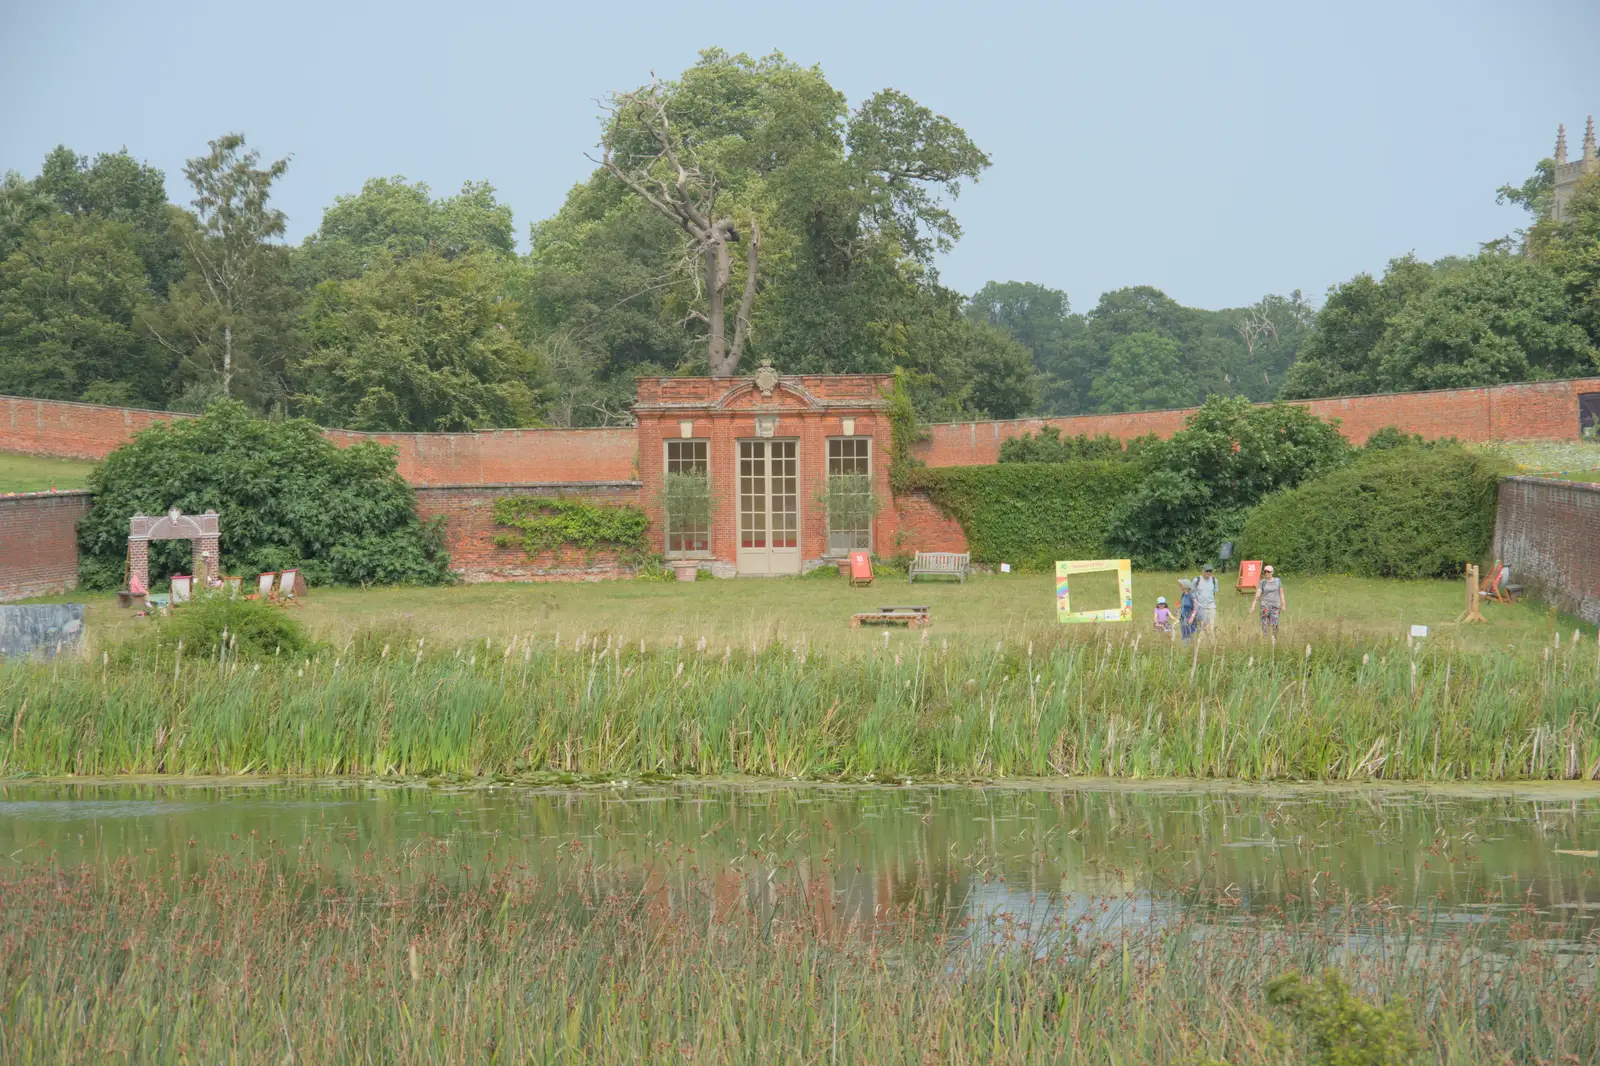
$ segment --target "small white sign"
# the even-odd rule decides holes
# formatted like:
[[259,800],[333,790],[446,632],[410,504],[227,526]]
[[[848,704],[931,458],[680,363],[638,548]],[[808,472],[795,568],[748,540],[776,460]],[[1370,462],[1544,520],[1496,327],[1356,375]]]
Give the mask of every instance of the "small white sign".
[[1413,624],[1410,628],[1410,635],[1414,638],[1424,638],[1428,636],[1428,625]]
[[1002,573],[1011,573],[1011,567],[1009,563],[1001,563],[1000,568]]

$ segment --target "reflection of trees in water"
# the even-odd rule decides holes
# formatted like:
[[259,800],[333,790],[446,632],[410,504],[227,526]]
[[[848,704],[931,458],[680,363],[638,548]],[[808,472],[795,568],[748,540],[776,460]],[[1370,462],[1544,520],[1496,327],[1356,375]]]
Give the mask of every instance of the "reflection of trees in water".
[[689,786],[643,790],[462,790],[340,784],[188,787],[166,783],[0,786],[0,848],[22,861],[58,854],[63,863],[127,855],[173,874],[191,875],[217,849],[260,860],[285,873],[312,862],[335,883],[385,879],[400,888],[430,882],[459,890],[507,869],[593,898],[633,894],[642,906],[807,923],[827,933],[914,922],[932,934],[956,935],[1001,913],[1071,917],[1078,899],[1132,898],[1127,921],[1146,920],[1170,905],[1236,914],[1384,898],[1406,907],[1433,901],[1463,916],[1500,902],[1593,920],[1600,889],[1596,863],[1555,853],[1600,847],[1600,797],[1542,800],[1366,789],[1067,790]]

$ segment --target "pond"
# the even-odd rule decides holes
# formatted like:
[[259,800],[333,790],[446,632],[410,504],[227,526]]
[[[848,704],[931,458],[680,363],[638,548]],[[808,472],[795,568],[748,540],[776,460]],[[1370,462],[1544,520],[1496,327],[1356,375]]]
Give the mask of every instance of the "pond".
[[1554,786],[1430,789],[1355,786],[1034,784],[1030,785],[871,787],[699,782],[555,789],[346,781],[131,780],[0,784],[0,863],[16,871],[54,866],[180,878],[218,860],[265,862],[327,884],[389,882],[396,893],[424,883],[446,892],[478,888],[509,871],[545,875],[565,906],[581,909],[599,898],[659,899],[760,915],[794,899],[813,920],[851,935],[909,921],[983,940],[999,930],[1147,926],[1199,914],[1207,922],[1271,920],[1313,908],[1416,913],[1424,934],[1522,927],[1561,950],[1596,950],[1600,917],[1600,788]]

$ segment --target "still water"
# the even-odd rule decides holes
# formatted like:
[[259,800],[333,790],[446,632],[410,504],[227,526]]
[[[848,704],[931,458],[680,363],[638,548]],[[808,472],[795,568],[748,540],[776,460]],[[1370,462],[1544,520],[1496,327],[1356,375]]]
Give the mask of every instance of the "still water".
[[162,781],[0,784],[0,868],[92,866],[182,877],[221,855],[316,870],[320,878],[468,887],[499,871],[562,871],[570,895],[708,893],[716,906],[767,907],[786,889],[798,891],[806,907],[839,929],[869,930],[913,915],[932,927],[994,928],[996,918],[1037,928],[1076,920],[1106,927],[1165,922],[1191,910],[1221,921],[1264,919],[1313,907],[1426,913],[1425,935],[1534,922],[1543,938],[1577,951],[1600,950],[1600,788],[1574,787],[1419,790],[1380,787],[1113,785],[889,788],[704,782],[575,789],[452,787],[366,782]]

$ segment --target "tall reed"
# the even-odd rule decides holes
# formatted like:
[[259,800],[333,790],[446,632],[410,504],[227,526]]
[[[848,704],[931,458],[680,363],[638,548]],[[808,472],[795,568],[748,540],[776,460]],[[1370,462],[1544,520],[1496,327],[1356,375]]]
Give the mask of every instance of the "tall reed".
[[685,637],[652,648],[584,634],[546,634],[495,645],[490,639],[447,651],[387,645],[363,655],[355,643],[306,659],[234,660],[222,648],[209,659],[177,658],[170,649],[146,649],[125,658],[0,668],[0,774],[214,773],[515,775],[551,771],[576,774],[744,774],[796,778],[1072,776],[1419,780],[1582,779],[1600,777],[1600,661],[1589,641],[1548,648],[1464,653],[1449,646],[1337,641],[1295,649],[1252,643],[1192,646],[1096,634],[1018,645],[907,640],[842,657],[797,646],[713,646]]
[[[1437,938],[1408,912],[1341,899],[1272,921],[1192,918],[1098,933],[1074,921],[1032,930],[1011,914],[987,913],[952,927],[918,925],[918,891],[892,904],[895,920],[871,929],[830,924],[828,902],[789,869],[675,886],[612,886],[584,854],[540,871],[491,866],[441,878],[379,868],[343,880],[294,847],[265,855],[189,853],[193,872],[168,875],[125,858],[67,870],[48,863],[0,872],[0,1051],[4,1062],[457,1063],[1064,1063],[1288,1065],[1307,1061],[1307,1039],[1266,1007],[1262,986],[1281,970],[1336,968],[1362,997],[1388,1003],[1423,1037],[1423,1064],[1593,1063],[1600,1054],[1600,1004],[1594,954],[1567,954],[1528,933],[1507,947],[1486,949],[1471,930]],[[1092,913],[1114,912],[1123,899],[1086,900]]]

